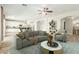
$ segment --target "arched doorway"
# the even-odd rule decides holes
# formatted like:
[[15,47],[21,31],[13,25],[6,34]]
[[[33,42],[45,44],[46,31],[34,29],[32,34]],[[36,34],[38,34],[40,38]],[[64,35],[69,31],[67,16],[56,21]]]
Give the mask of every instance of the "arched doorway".
[[72,17],[70,16],[68,16],[61,19],[61,31],[63,32],[67,32],[67,34],[73,34],[73,30]]
[[79,23],[75,23],[77,24],[74,24],[73,29],[73,34],[75,35],[79,35]]
[[62,30],[67,32],[67,41],[72,42],[79,42],[79,18],[77,17],[71,17],[70,16],[62,18],[61,23],[62,28],[61,26],[61,28]]

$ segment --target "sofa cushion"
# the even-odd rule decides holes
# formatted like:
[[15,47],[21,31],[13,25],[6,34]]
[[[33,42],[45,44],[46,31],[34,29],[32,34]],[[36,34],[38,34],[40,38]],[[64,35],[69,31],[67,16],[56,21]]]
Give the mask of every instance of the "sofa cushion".
[[29,37],[33,37],[34,34],[32,30],[31,32],[27,33],[29,34]]
[[28,39],[29,37],[29,33],[27,32],[24,33],[25,39]]
[[44,31],[39,31],[39,35],[46,35],[48,34]]
[[29,40],[34,44],[38,43],[38,39],[37,36],[33,36],[35,37],[30,37]]
[[39,34],[39,31],[33,31],[33,35],[36,36],[40,35]]
[[36,36],[38,40],[38,42],[41,42],[45,40],[48,40],[48,37],[46,36]]
[[22,42],[22,47],[24,47],[31,46],[33,43],[31,41],[24,39]]
[[19,32],[18,34],[15,34],[22,39],[25,39],[25,36],[23,32]]
[[66,42],[66,35],[56,35],[55,38],[55,40],[62,42]]

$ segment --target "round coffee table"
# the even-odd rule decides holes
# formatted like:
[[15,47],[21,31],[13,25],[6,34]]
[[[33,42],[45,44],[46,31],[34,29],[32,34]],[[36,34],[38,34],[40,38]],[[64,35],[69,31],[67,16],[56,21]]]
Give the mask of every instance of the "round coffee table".
[[56,42],[58,45],[58,47],[51,47],[47,45],[47,41],[43,41],[41,44],[41,50],[43,54],[62,54],[63,52],[62,46],[57,42]]

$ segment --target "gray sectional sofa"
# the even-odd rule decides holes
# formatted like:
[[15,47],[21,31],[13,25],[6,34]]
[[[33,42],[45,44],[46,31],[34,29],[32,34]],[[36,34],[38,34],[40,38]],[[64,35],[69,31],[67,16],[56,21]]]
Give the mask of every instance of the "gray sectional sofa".
[[33,38],[34,38],[36,42],[34,43],[36,44],[40,42],[44,41],[48,39],[47,33],[44,31],[26,31],[24,32],[20,32],[17,34],[15,35],[17,36],[16,41],[16,49],[20,49],[25,47],[33,45],[34,44],[33,40],[34,42]]
[[58,41],[63,42],[67,42],[67,35],[65,33],[61,34],[62,33],[57,33],[55,36],[55,40]]

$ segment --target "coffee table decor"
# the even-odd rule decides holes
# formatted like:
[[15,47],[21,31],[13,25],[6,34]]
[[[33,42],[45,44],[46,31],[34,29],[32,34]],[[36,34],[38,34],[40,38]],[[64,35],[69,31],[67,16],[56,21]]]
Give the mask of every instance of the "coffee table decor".
[[48,41],[44,41],[42,43],[41,41],[41,46],[40,50],[41,48],[41,53],[44,54],[63,54],[63,49],[60,43],[58,42],[54,42],[57,43],[58,46],[55,47],[54,45],[53,47],[48,45],[47,44]]
[[57,31],[56,26],[56,22],[52,20],[53,21],[49,22],[49,29],[48,40],[47,45],[51,47],[58,47],[58,45],[55,41],[54,43],[55,39],[55,35]]
[[49,22],[50,27],[49,27],[48,40],[46,41],[41,42],[41,52],[44,54],[62,54],[63,52],[62,46],[60,45],[61,44],[55,41],[55,36],[57,32],[56,25],[56,23],[52,20],[53,21]]
[[48,40],[47,45],[51,47],[58,47],[58,44],[57,43],[52,41],[53,37],[52,35],[48,34]]

